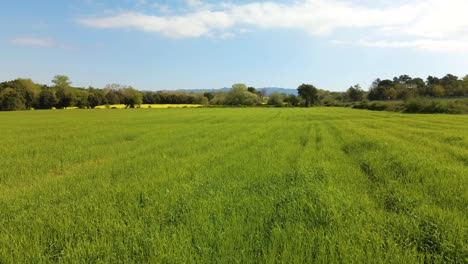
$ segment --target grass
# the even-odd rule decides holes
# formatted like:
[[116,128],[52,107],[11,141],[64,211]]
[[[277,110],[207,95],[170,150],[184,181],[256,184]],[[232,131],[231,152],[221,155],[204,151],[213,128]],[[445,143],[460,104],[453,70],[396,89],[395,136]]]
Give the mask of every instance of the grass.
[[179,263],[210,262],[235,263],[337,263],[468,263],[468,115],[412,115],[341,108],[201,109],[131,109],[124,111],[37,111],[0,113],[2,137],[0,167],[0,263],[82,262],[89,263]]

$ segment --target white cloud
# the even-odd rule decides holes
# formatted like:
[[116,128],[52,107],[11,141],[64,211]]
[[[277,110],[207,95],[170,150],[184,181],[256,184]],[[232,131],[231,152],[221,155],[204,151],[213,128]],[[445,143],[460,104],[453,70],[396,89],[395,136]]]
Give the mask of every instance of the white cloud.
[[[221,4],[214,6],[198,0],[186,0],[186,4],[193,10],[183,15],[165,16],[156,16],[139,13],[125,12],[115,15],[105,17],[81,19],[77,22],[87,26],[101,28],[127,28],[151,32],[157,32],[167,36],[182,38],[188,37],[215,36],[221,37],[232,34],[233,30],[237,32],[241,29],[245,31],[257,29],[287,29],[307,32],[313,35],[328,36],[339,30],[346,30],[357,34],[363,30],[374,38],[380,38],[383,43],[405,43],[398,39],[414,38],[407,43],[418,41],[416,47],[422,46],[434,51],[434,47],[453,46],[468,36],[468,19],[465,19],[465,14],[468,9],[468,0],[427,0],[397,1],[379,7],[353,1],[337,0],[307,0],[289,1],[285,3],[271,2],[253,2],[245,4]],[[440,43],[453,43],[445,45]]]
[[45,38],[37,38],[26,37],[22,38],[16,38],[12,39],[9,41],[11,44],[23,46],[27,46],[46,47],[52,47],[55,45],[53,41],[51,39]]
[[206,3],[200,0],[185,0],[186,5],[190,8],[193,9],[199,9],[197,10],[206,9],[210,9],[214,7],[213,5],[209,4]]
[[172,9],[167,5],[155,3],[156,4],[152,4],[151,7],[158,10],[159,12],[163,14],[167,14],[172,12]]
[[58,48],[66,50],[74,50],[75,48],[69,45],[62,44],[58,43],[53,40],[49,38],[24,37],[19,37],[21,38],[14,38],[9,40],[10,44],[16,45],[19,46],[31,46],[35,47],[52,48]]
[[184,16],[175,16],[167,17],[149,16],[138,13],[126,13],[119,15],[105,18],[80,20],[81,24],[94,27],[103,28],[130,28],[150,32],[158,32],[171,37],[197,37],[211,34],[214,31],[227,29],[233,26],[233,22],[226,14],[222,12],[203,11]]
[[358,45],[367,47],[388,48],[412,48],[430,51],[435,52],[461,52],[465,53],[468,52],[468,41],[460,40],[443,40],[423,39],[418,40],[402,41],[384,41],[386,40],[375,41],[361,40],[357,42]]

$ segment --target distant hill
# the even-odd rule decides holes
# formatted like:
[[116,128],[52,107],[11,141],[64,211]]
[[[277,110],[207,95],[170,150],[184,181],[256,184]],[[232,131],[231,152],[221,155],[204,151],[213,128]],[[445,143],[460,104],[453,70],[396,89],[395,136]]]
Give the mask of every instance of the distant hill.
[[[231,89],[226,87],[225,88],[211,89],[188,89],[168,90],[162,90],[160,91],[167,92],[190,92],[194,93],[207,92],[225,92]],[[255,88],[259,91],[266,89],[267,93],[267,95],[269,95],[274,92],[289,94],[297,95],[297,90],[295,89],[291,89],[275,87],[266,87],[262,88]]]

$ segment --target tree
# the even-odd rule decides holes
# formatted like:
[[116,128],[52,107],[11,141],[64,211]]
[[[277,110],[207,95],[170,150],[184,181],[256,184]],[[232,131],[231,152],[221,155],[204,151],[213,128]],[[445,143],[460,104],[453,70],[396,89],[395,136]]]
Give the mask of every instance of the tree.
[[105,98],[107,103],[112,105],[115,104],[120,104],[121,102],[120,95],[119,97],[119,92],[114,90],[109,90],[105,92]]
[[24,98],[25,102],[25,108],[30,110],[33,106],[34,100],[41,90],[41,86],[35,83],[30,79],[18,79],[14,81],[17,85],[15,89],[17,92],[21,93]]
[[234,84],[231,90],[226,93],[223,103],[227,105],[238,106],[244,105],[247,106],[252,106],[257,104],[258,102],[258,96],[249,92],[247,86],[244,84]]
[[155,92],[149,91],[144,91],[146,92],[142,92],[142,98],[143,104],[155,104],[157,103],[155,99]]
[[101,105],[106,103],[106,98],[105,98],[103,90],[95,89],[91,87],[89,87],[88,90],[88,107],[92,108],[93,109],[97,106]]
[[142,104],[142,93],[136,90],[131,87],[127,87],[129,88],[124,88],[120,90],[123,96],[123,104],[125,104],[126,108],[135,108],[136,105],[139,105],[138,106]]
[[462,82],[462,86],[463,94],[464,96],[468,96],[468,75],[467,75],[463,78]]
[[296,96],[292,94],[289,94],[287,98],[285,99],[289,106],[299,106],[300,104],[300,97]]
[[[4,95],[11,99],[8,100],[13,100],[12,96],[14,95],[17,98],[15,99],[16,103],[15,104],[18,110],[31,109],[38,93],[39,93],[41,89],[40,85],[36,84],[30,79],[16,79],[16,80],[4,82],[0,83],[0,94],[7,89],[11,89],[15,92],[10,91]],[[16,110],[15,108],[10,110]]]
[[242,83],[239,83],[232,85],[232,89],[236,89],[244,91],[248,91],[248,89],[247,85],[246,85]]
[[443,97],[445,94],[445,90],[443,86],[439,85],[436,85],[432,86],[432,92],[431,90],[432,96],[437,97]]
[[396,77],[393,79],[394,83],[406,84],[411,83],[412,79],[409,75],[400,75],[398,78]]
[[318,96],[320,105],[331,106],[336,105],[336,100],[332,93],[329,91],[318,89]]
[[393,91],[395,83],[391,80],[383,80],[377,79],[372,85],[368,95],[368,99],[371,100],[385,100],[389,98],[389,90],[393,88],[393,89],[390,93],[390,97],[395,96],[396,99],[396,96]]
[[298,87],[298,93],[305,101],[305,106],[308,107],[314,104],[318,101],[318,91],[316,87],[310,84],[303,84]]
[[286,98],[285,94],[283,94],[276,92],[274,92],[269,96],[267,104],[270,105],[278,107],[283,107],[284,105],[284,101]]
[[214,94],[210,92],[206,92],[202,95],[208,99],[208,101],[210,101],[214,98]]
[[436,77],[430,76],[428,76],[427,79],[426,83],[428,84],[426,85],[436,85],[440,84],[440,79]]
[[23,96],[13,89],[11,88],[5,88],[0,94],[0,110],[3,111],[24,110],[25,108],[25,100]]
[[463,88],[463,81],[461,80],[456,76],[451,74],[448,74],[441,79],[440,80],[440,85],[444,86],[445,92],[448,96],[462,96],[464,95]]
[[71,84],[70,78],[64,75],[56,75],[52,81],[52,82],[56,88],[69,88]]
[[75,91],[74,96],[74,105],[79,108],[81,109],[90,107],[89,106],[89,104],[88,97],[89,99],[89,94],[87,90],[83,90],[79,89],[81,90]]
[[393,88],[390,88],[386,90],[385,91],[385,98],[389,100],[393,100],[397,98],[398,94],[396,89],[392,87]]
[[362,100],[364,97],[365,92],[362,90],[359,84],[355,84],[357,85],[352,86],[347,90],[346,95],[349,101],[362,101]]
[[40,109],[50,109],[54,106],[55,106],[57,102],[56,98],[54,94],[48,87],[44,87],[42,91],[39,93],[37,101],[35,105],[35,108]]
[[414,88],[421,88],[425,86],[425,83],[423,79],[419,78],[414,78],[411,82],[412,85],[417,86]]
[[53,84],[54,82],[54,87],[56,90],[55,97],[56,95],[57,101],[56,108],[58,109],[62,109],[68,107],[72,105],[74,99],[74,95],[71,89],[70,85],[71,83],[68,77],[64,75],[56,75],[52,81]]
[[256,90],[256,88],[252,87],[248,87],[248,91],[253,94],[257,95],[258,97],[262,98],[262,94],[261,92]]
[[58,87],[55,94],[57,99],[56,108],[59,109],[63,109],[72,105],[74,99],[74,95],[71,89],[70,88]]

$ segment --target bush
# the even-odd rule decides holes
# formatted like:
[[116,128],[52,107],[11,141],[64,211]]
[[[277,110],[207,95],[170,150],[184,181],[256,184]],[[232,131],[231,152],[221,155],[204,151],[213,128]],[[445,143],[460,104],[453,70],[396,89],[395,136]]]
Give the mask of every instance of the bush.
[[378,102],[373,102],[368,108],[369,110],[378,111],[383,111],[387,110],[388,106],[387,104]]
[[369,101],[366,99],[363,100],[357,104],[353,106],[353,108],[358,109],[368,109],[369,105]]
[[283,107],[284,105],[283,101],[285,100],[285,95],[283,95],[277,92],[274,92],[269,96],[267,104],[272,106],[279,107]]
[[457,100],[453,101],[443,100],[432,100],[425,98],[416,98],[410,100],[405,103],[405,108],[404,112],[409,113],[442,113],[457,114],[468,113],[468,104],[466,100]]

